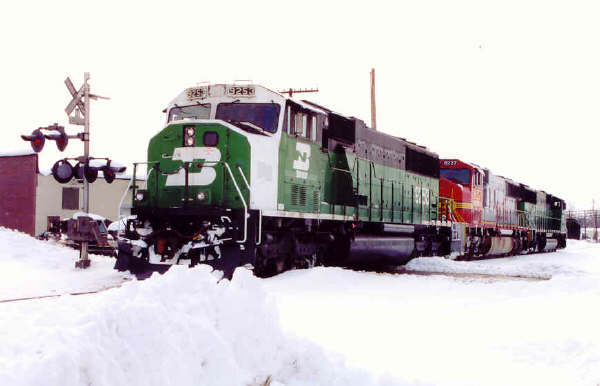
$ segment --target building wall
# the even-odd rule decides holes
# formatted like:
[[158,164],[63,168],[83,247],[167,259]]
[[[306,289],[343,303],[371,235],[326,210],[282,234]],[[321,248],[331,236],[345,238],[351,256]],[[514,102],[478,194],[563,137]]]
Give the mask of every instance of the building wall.
[[[83,210],[83,183],[78,182],[74,179],[66,184],[60,184],[54,179],[52,175],[47,176],[38,174],[38,188],[36,197],[37,205],[37,209],[35,223],[35,233],[39,234],[43,232],[47,229],[47,216],[59,216],[64,219],[70,217],[75,213]],[[90,213],[98,214],[112,221],[118,220],[119,204],[123,195],[127,189],[129,183],[129,179],[117,179],[111,184],[106,183],[104,179],[100,175],[95,182],[90,184]],[[63,188],[75,188],[79,189],[79,202],[78,209],[63,209]],[[131,204],[131,191],[128,191],[123,204]]]
[[35,234],[36,199],[37,174],[38,162],[37,154],[29,154],[27,155],[5,156],[0,157],[0,226],[18,230],[33,235]]

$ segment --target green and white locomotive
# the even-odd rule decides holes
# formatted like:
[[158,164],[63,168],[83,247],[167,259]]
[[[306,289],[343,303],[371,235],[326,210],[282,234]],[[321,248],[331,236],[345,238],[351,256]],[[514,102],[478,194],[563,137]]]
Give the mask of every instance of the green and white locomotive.
[[373,266],[402,264],[414,256],[448,254],[450,246],[450,225],[438,222],[439,157],[425,148],[405,140],[369,129],[359,118],[347,117],[310,102],[296,100],[258,85],[236,85],[216,84],[189,88],[176,97],[166,109],[167,119],[165,127],[149,141],[147,162],[134,164],[134,170],[146,164],[147,178],[132,181],[133,199],[131,211],[134,218],[128,221],[125,236],[120,239],[116,268],[139,273],[151,270],[165,270],[172,264],[209,264],[229,275],[235,267],[248,264],[260,275],[272,275],[287,269],[322,264]]

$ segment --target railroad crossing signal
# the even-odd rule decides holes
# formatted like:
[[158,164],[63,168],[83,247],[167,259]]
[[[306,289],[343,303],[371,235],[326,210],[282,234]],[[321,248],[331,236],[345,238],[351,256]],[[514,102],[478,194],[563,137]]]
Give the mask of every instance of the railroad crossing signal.
[[[83,99],[85,92],[85,82],[77,92],[69,77],[67,77],[64,82],[68,90],[72,97],[72,99],[64,110],[69,117],[70,124],[84,125],[81,115],[76,115],[76,117],[71,117],[71,114],[76,107],[78,108],[78,112],[85,117],[86,113],[85,105]],[[72,122],[72,118],[77,118],[77,122]]]
[[80,180],[84,180],[88,183],[92,183],[96,181],[99,171],[102,171],[104,179],[108,183],[112,183],[115,179],[117,173],[123,173],[126,169],[126,167],[121,165],[111,165],[112,161],[107,158],[103,158],[107,163],[96,163],[95,165],[91,165],[89,161],[96,158],[90,157],[87,162],[82,163],[80,158],[74,159],[78,161],[74,168],[68,160],[73,158],[67,158],[57,161],[52,168],[52,174],[56,181],[60,183],[67,183],[73,178]]
[[69,137],[66,133],[63,126],[58,126],[55,122],[55,124],[50,126],[45,129],[56,133],[46,134],[44,135],[46,139],[55,140],[59,151],[64,151],[68,144]]
[[[124,167],[116,168],[110,166],[110,160],[101,168],[90,167],[89,145],[90,99],[107,98],[91,94],[89,84],[90,74],[85,72],[83,85],[77,90],[68,76],[64,82],[72,98],[65,109],[70,124],[80,125],[84,126],[84,131],[72,136],[67,135],[63,127],[56,124],[34,130],[30,136],[22,135],[23,140],[30,141],[34,152],[40,152],[43,148],[46,139],[55,140],[60,151],[64,150],[68,144],[68,138],[76,138],[84,141],[84,156],[77,158],[79,162],[74,170],[73,166],[65,159],[57,161],[53,167],[53,176],[58,182],[65,183],[71,180],[74,174],[78,177],[83,175],[83,209],[85,213],[89,213],[89,183],[95,181],[99,170],[104,170],[107,183],[112,183],[115,178],[115,173],[124,171]],[[88,255],[88,241],[82,241],[81,246],[80,260],[74,265],[79,268],[87,268],[91,264]],[[46,135],[41,130],[49,131]]]
[[[41,127],[33,131],[30,136],[22,135],[21,134],[21,138],[26,141],[30,141],[33,149],[36,153],[41,151],[43,148],[45,143],[45,139],[57,141],[56,142],[59,151],[64,151],[68,143],[69,136],[65,133],[64,127],[60,126],[56,123],[53,124],[47,127]],[[45,134],[41,131],[49,131],[51,134]],[[70,136],[77,138],[80,136]]]
[[43,133],[41,132],[41,128],[37,128],[39,129],[34,130],[30,136],[22,135],[21,136],[22,139],[26,141],[30,141],[33,149],[36,153],[40,152],[43,148],[45,143],[45,137]]

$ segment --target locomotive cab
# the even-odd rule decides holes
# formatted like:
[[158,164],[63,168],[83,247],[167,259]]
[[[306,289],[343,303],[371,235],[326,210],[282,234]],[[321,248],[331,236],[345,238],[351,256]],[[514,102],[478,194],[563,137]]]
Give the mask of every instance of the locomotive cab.
[[481,226],[483,206],[483,169],[471,164],[466,163],[457,159],[440,159],[440,196],[443,200],[447,208],[445,212],[440,214],[459,222],[467,223],[471,226]]
[[[144,186],[138,187],[134,176],[132,214],[137,217],[129,222],[127,236],[119,246],[122,263],[118,268],[135,270],[135,264],[167,267],[174,264],[195,264],[203,262],[228,272],[237,266],[252,262],[247,256],[253,253],[243,246],[257,237],[256,218],[260,216],[259,210],[276,209],[277,191],[269,187],[277,180],[278,150],[286,98],[259,85],[208,85],[187,89],[173,100],[166,109],[167,117],[165,127],[151,139],[148,148],[148,162],[134,165],[134,169],[146,165],[148,172]],[[232,250],[234,258],[222,259],[224,247]],[[144,241],[132,243],[132,239]]]

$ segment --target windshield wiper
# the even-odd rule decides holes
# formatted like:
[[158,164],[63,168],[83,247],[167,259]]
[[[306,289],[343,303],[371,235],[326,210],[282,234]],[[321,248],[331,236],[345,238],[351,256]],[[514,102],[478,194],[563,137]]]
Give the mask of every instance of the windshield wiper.
[[[266,130],[260,126],[248,121],[244,121],[226,120],[226,121],[230,122],[243,129],[246,131],[253,131],[253,132],[267,136],[271,136],[271,133],[270,133]],[[252,130],[247,130],[250,129]]]

